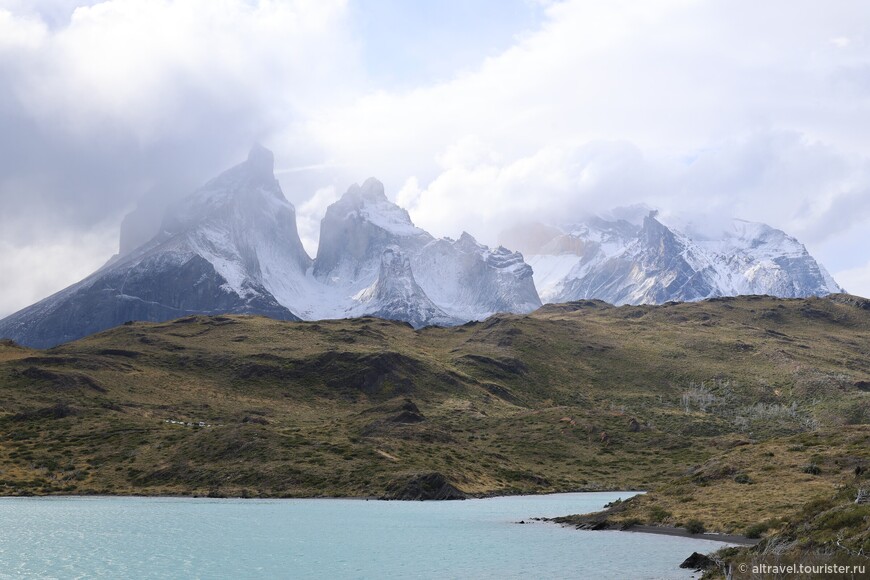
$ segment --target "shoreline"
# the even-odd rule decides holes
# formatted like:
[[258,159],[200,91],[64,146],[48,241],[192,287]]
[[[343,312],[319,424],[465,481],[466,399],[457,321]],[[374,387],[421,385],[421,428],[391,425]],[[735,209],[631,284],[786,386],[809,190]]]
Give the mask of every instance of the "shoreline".
[[744,546],[756,546],[761,540],[759,539],[752,539],[741,535],[705,532],[698,534],[693,534],[684,528],[659,526],[637,525],[620,531],[655,534],[697,539],[702,539]]
[[[404,500],[388,499],[375,496],[307,496],[285,497],[243,497],[239,496],[213,497],[202,495],[168,494],[160,495],[115,494],[35,494],[31,495],[0,495],[0,501],[10,499],[160,499],[232,500],[274,501],[291,500],[338,500],[391,502],[396,501],[420,501],[441,502],[458,500]],[[759,543],[761,539],[751,539],[741,535],[706,532],[695,535],[684,528],[667,526],[634,525],[624,529],[609,526],[595,529],[582,527],[571,522],[561,521],[561,517],[554,518],[531,518],[531,521],[538,521],[588,531],[615,531],[654,534],[696,539],[701,539],[743,546],[753,546]],[[566,491],[537,493],[497,494],[486,494],[470,496],[465,499],[489,499],[583,493],[611,493],[620,492],[630,494],[642,494],[648,492],[635,490],[597,490],[595,491]]]
[[460,500],[454,499],[420,499],[410,500],[386,498],[379,496],[338,496],[316,495],[284,496],[240,496],[228,495],[214,496],[195,494],[173,493],[163,494],[87,493],[52,493],[0,494],[0,500],[11,498],[147,498],[157,499],[166,498],[189,499],[228,499],[251,500],[284,500],[307,499],[328,499],[378,501],[432,501],[437,502],[533,496],[544,496],[581,493],[622,493],[636,495],[648,493],[647,491],[618,489],[611,490],[603,489],[590,490],[586,489],[578,490],[554,491],[543,492],[497,493],[469,494]]
[[600,526],[593,526],[585,527],[569,521],[565,521],[561,518],[534,518],[538,521],[557,524],[563,527],[572,527],[577,530],[595,532],[600,531],[644,533],[686,538],[707,540],[748,547],[757,545],[762,539],[754,539],[741,535],[710,532],[696,533],[689,532],[686,528],[669,526],[657,526],[638,524],[625,528],[621,528],[607,524]]

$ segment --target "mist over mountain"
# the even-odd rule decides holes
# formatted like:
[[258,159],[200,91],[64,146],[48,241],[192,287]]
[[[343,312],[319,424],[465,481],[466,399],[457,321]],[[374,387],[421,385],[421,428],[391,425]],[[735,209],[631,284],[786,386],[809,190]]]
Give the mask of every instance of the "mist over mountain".
[[736,219],[696,221],[673,216],[666,219],[647,206],[640,205],[591,216],[563,228],[534,223],[514,227],[502,233],[501,242],[519,247],[534,270],[536,287],[544,303],[596,298],[614,304],[659,304],[670,301],[694,301],[723,296],[746,295],[768,295],[791,298],[824,295],[843,291],[822,265],[817,262],[800,242],[782,231],[763,224]]
[[89,277],[0,321],[0,335],[29,346],[48,347],[134,320],[162,321],[192,314],[259,314],[283,320],[320,320],[370,315],[407,322],[415,327],[456,324],[502,312],[529,313],[545,303],[595,298],[615,304],[663,303],[742,294],[768,294],[781,297],[802,297],[841,292],[841,288],[796,239],[763,224],[734,220],[723,231],[703,230],[692,224],[667,225],[647,206],[617,209],[562,228],[533,223],[504,232],[505,244],[523,249],[523,253],[481,244],[465,231],[458,239],[436,238],[413,223],[407,211],[387,199],[383,184],[374,178],[353,186],[328,208],[321,223],[320,242],[315,259],[305,252],[297,229],[296,212],[275,178],[273,153],[258,144],[244,162],[222,173],[165,211],[156,236],[133,248],[154,218],[141,206],[122,231],[120,253]]
[[500,248],[492,250],[465,234],[459,240],[437,239],[413,225],[406,211],[387,200],[382,183],[373,178],[352,187],[328,209],[321,227],[321,242],[316,260],[308,256],[298,236],[295,207],[286,199],[274,174],[272,152],[256,145],[245,161],[223,173],[165,211],[158,234],[133,250],[127,246],[142,230],[122,234],[122,252],[87,278],[0,321],[0,335],[33,347],[48,347],[135,320],[162,321],[192,314],[259,314],[283,320],[343,318],[370,315],[406,321],[417,327],[433,324],[454,324],[504,311],[529,312],[541,306],[532,277],[532,271],[519,254]]

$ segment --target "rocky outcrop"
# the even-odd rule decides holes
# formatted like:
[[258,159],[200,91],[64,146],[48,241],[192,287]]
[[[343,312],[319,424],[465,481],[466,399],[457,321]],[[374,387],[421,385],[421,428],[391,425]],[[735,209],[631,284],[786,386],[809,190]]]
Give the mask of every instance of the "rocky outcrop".
[[392,203],[386,197],[383,184],[374,178],[370,178],[361,185],[353,184],[340,200],[329,206],[321,223],[320,236],[317,255],[314,266],[314,276],[328,284],[352,287],[361,282],[367,286],[377,274],[383,252],[388,247],[392,246],[408,252],[416,251],[434,238],[426,232],[414,226],[407,211]]
[[635,215],[630,219],[592,217],[545,242],[538,238],[530,247],[537,253],[527,256],[529,263],[535,270],[536,285],[544,301],[557,303],[586,299],[600,299],[612,304],[659,304],[670,301],[692,301],[721,296],[764,294],[782,297],[804,297],[825,295],[842,291],[838,285],[797,240],[774,228],[763,224],[734,220],[721,231],[705,231],[689,224],[664,223],[653,210],[641,218]]
[[411,268],[409,259],[403,253],[398,246],[392,245],[383,251],[377,280],[355,297],[359,304],[356,309],[360,315],[364,314],[392,320],[406,321],[416,328],[431,325],[452,325],[462,321],[449,316],[431,300],[417,283]]
[[24,345],[40,348],[49,347],[119,325],[129,320],[165,321],[191,314],[258,314],[284,320],[299,320],[286,304],[293,302],[295,282],[302,278],[310,263],[297,234],[294,208],[284,197],[272,172],[272,154],[261,147],[255,147],[245,162],[225,172],[205,185],[172,209],[165,218],[161,233],[147,244],[111,262],[84,280],[0,321],[0,336],[11,338]]
[[524,262],[523,255],[500,246],[494,249],[479,243],[467,232],[463,232],[458,240],[442,239],[431,241],[412,257],[412,266],[420,285],[430,298],[450,315],[465,320],[483,319],[492,314],[502,312],[526,313],[536,309],[542,305],[535,287],[532,268]]
[[696,552],[694,552],[680,564],[680,568],[693,570],[698,572],[716,567],[716,562],[711,557]]
[[403,500],[449,500],[466,499],[467,495],[447,480],[445,476],[437,472],[428,472],[415,474],[394,481],[388,488],[382,499]]
[[[318,281],[355,300],[345,311],[349,315],[371,314],[406,320],[417,326],[428,324],[449,324],[485,318],[496,312],[526,313],[542,306],[534,284],[532,269],[525,263],[521,254],[500,247],[493,249],[479,243],[466,232],[457,240],[437,239],[414,225],[406,211],[388,200],[380,181],[370,178],[361,185],[352,185],[339,201],[329,207],[321,224],[321,237],[313,272]],[[371,300],[375,291],[389,294],[389,307],[382,307],[383,300]],[[407,304],[401,304],[403,299],[392,299],[400,296],[407,297]]]

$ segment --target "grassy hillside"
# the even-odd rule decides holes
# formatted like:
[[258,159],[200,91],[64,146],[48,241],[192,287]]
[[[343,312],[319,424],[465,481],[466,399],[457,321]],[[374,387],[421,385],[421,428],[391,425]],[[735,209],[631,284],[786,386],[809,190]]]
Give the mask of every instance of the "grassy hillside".
[[[482,494],[579,490],[674,487],[684,491],[656,499],[675,522],[694,513],[712,528],[733,530],[782,517],[799,503],[843,484],[837,478],[867,457],[848,437],[867,437],[862,425],[870,421],[870,302],[845,295],[827,299],[793,300],[747,297],[683,304],[617,308],[593,301],[545,307],[529,316],[504,315],[454,328],[413,330],[405,324],[371,319],[297,323],[242,316],[192,317],[161,324],[133,323],[53,349],[38,352],[0,342],[0,493],[8,495],[37,493],[190,494],[269,496],[410,496]],[[729,499],[707,500],[696,490],[719,464],[730,494],[747,502],[746,510],[726,510]],[[776,501],[779,478],[795,484],[784,501]],[[799,467],[814,462],[822,465],[822,475],[800,474]],[[753,484],[732,483],[735,476],[745,472]],[[812,437],[830,437],[823,446],[811,445]]]

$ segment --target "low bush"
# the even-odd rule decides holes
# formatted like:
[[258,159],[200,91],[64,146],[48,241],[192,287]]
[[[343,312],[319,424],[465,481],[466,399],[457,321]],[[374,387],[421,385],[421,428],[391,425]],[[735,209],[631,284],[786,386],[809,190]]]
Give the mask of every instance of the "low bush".
[[768,530],[770,526],[767,522],[762,522],[760,523],[752,524],[745,529],[744,534],[747,538],[754,539],[760,538],[762,534]]
[[649,509],[649,519],[650,523],[657,524],[662,522],[672,516],[671,512],[666,510],[660,506],[654,506]]

